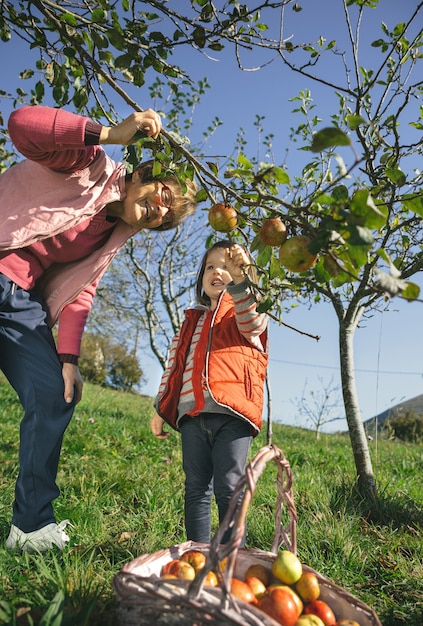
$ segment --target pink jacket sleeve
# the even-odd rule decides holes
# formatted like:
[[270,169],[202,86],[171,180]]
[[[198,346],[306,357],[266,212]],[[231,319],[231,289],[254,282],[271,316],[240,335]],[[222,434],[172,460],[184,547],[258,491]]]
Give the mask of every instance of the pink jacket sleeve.
[[[98,146],[85,146],[85,131],[87,123],[94,124],[89,119],[62,109],[40,106],[25,106],[13,111],[9,118],[8,127],[10,137],[18,151],[29,160],[35,161],[48,168],[57,171],[71,173],[89,166],[102,148]],[[58,338],[58,354],[71,354],[79,357],[81,340],[86,321],[95,295],[98,279],[87,287],[70,303],[64,307],[60,314]]]
[[96,290],[99,280],[96,280],[94,283],[81,292],[75,300],[69,304],[65,306],[60,315],[59,322],[57,350],[59,354],[71,354],[79,357],[80,353],[82,336],[88,315],[91,309]]
[[28,159],[39,163],[53,170],[67,172],[73,172],[85,167],[91,163],[100,148],[99,146],[85,146],[84,142],[86,126],[90,119],[62,109],[42,106],[25,106],[13,111],[9,118],[8,129],[11,140],[19,152]]

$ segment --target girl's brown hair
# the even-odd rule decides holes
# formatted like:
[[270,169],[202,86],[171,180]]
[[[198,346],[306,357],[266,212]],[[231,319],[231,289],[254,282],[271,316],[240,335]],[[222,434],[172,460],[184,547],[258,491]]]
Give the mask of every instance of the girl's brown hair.
[[[217,242],[207,250],[203,256],[201,264],[197,275],[196,284],[196,300],[198,304],[210,306],[211,302],[210,299],[203,290],[202,283],[208,256],[211,251],[217,248],[230,248],[234,245],[240,245],[231,240],[222,240]],[[257,283],[257,274],[255,269],[254,260],[247,249],[243,248],[245,252],[250,259],[251,265],[246,266],[245,270],[248,276],[253,283]]]
[[172,221],[164,224],[152,230],[161,231],[167,230],[175,228],[183,222],[187,216],[194,213],[197,205],[196,199],[197,187],[194,181],[187,179],[184,181],[185,187],[184,189],[176,176],[172,175],[159,178],[153,176],[153,160],[140,164],[137,168],[141,175],[142,182],[148,183],[158,181],[162,182],[171,189],[172,197],[172,208],[171,206]]

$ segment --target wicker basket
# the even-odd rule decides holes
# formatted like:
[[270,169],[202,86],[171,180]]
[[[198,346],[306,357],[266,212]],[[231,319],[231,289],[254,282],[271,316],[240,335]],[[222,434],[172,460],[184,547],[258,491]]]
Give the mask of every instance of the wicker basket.
[[[232,496],[227,513],[211,543],[186,542],[151,554],[145,554],[126,564],[112,581],[118,600],[118,618],[120,626],[141,626],[145,625],[164,626],[278,626],[277,622],[254,606],[235,599],[230,593],[230,581],[232,577],[243,579],[247,568],[253,563],[261,563],[269,567],[282,543],[295,554],[297,517],[292,492],[292,474],[290,466],[282,451],[272,444],[263,448],[248,465]],[[275,533],[270,552],[260,550],[239,548],[244,537],[246,514],[258,480],[270,460],[277,465],[277,498],[275,510]],[[319,580],[321,591],[319,598],[327,602],[332,608],[337,619],[354,619],[362,626],[382,626],[377,616],[371,608],[309,567],[303,564],[303,570],[315,573]],[[207,555],[206,564],[193,581],[160,578],[161,567],[173,559],[178,559],[187,549],[198,549]],[[219,587],[204,586],[205,575],[212,570],[221,572]],[[221,545],[221,539],[228,529],[232,530],[230,542]],[[221,571],[221,561],[226,558],[225,571]]]

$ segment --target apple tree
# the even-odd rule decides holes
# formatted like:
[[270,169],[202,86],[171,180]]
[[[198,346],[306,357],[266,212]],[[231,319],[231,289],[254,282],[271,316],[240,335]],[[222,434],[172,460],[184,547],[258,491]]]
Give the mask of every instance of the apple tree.
[[[172,55],[179,46],[192,46],[192,54],[208,50],[217,55],[224,48],[232,49],[242,72],[244,52],[271,55],[275,75],[301,74],[307,87],[291,100],[298,122],[290,128],[288,141],[306,156],[301,171],[291,171],[288,158],[276,163],[270,149],[263,160],[250,156],[241,135],[232,155],[224,159],[211,159],[204,150],[191,146],[184,131],[185,121],[162,133],[158,141],[141,138],[126,154],[130,166],[147,153],[155,158],[155,175],[171,170],[177,175],[194,177],[200,185],[198,200],[232,206],[239,217],[230,236],[251,246],[260,276],[261,309],[281,322],[286,294],[301,301],[322,299],[333,304],[339,323],[339,345],[342,392],[359,484],[366,494],[375,495],[375,486],[368,446],[361,418],[354,376],[354,333],[361,318],[373,311],[388,306],[394,296],[416,301],[419,297],[418,287],[410,279],[423,268],[421,175],[418,165],[422,155],[421,132],[423,128],[421,71],[423,36],[421,28],[423,1],[404,6],[404,21],[388,26],[383,19],[383,4],[376,0],[343,0],[345,37],[331,31],[330,21],[318,41],[305,43],[302,33],[291,30],[292,15],[301,12],[301,4],[292,0],[255,2],[253,7],[230,0],[219,9],[209,0],[193,0],[183,9],[164,2],[93,1],[49,2],[19,0],[13,3],[5,1],[0,6],[0,36],[4,50],[11,39],[19,37],[31,65],[20,73],[25,89],[20,87],[14,95],[1,90],[0,95],[17,105],[26,102],[70,107],[106,124],[118,122],[123,105],[140,111],[138,88],[153,84],[155,75],[180,104],[171,109],[179,117],[188,104],[182,96],[191,82],[188,69],[172,64]],[[279,246],[270,245],[259,234],[265,221],[278,218],[284,223],[286,240]],[[321,119],[316,113],[311,88],[312,83],[336,98],[336,106]],[[13,154],[1,130],[1,168],[13,161]],[[379,32],[365,33],[363,27],[371,11],[380,16]],[[128,255],[146,287],[150,275],[129,248]],[[163,312],[177,325],[177,291],[167,294],[172,306]],[[166,285],[159,277],[154,286],[160,291]],[[164,250],[173,250],[178,243],[174,239]],[[189,281],[179,295],[186,299]],[[161,328],[150,312],[150,322]],[[220,122],[213,121],[206,135]]]

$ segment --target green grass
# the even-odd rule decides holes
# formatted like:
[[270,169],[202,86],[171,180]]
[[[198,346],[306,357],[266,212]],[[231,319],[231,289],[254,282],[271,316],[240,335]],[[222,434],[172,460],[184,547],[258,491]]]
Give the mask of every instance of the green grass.
[[[183,519],[183,478],[179,438],[176,433],[164,443],[150,435],[149,422],[153,411],[151,399],[86,385],[83,399],[65,436],[58,479],[62,494],[55,504],[57,519],[71,519],[71,546],[59,551],[37,555],[10,553],[3,546],[9,530],[14,486],[17,473],[18,437],[21,408],[10,388],[0,378],[0,416],[2,427],[0,456],[0,624],[81,625],[108,626],[116,623],[116,603],[111,581],[123,564],[142,554],[185,542]],[[297,532],[299,557],[306,563],[371,606],[378,614],[384,626],[423,626],[423,487],[422,483],[423,447],[391,441],[371,441],[372,460],[380,497],[376,505],[369,506],[358,497],[355,487],[355,469],[348,435],[322,435],[317,441],[313,432],[274,424],[273,442],[283,450],[293,469],[295,501],[299,517]],[[270,550],[274,531],[273,516],[276,496],[275,473],[270,466],[259,480],[248,514],[247,547]],[[264,432],[254,441],[252,455],[267,443]]]

